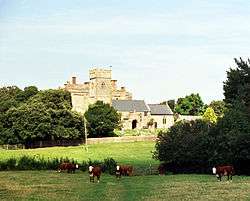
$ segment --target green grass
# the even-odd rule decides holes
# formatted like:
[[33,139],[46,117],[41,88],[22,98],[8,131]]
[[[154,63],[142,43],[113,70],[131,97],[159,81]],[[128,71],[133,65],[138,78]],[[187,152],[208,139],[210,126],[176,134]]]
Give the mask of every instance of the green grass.
[[100,144],[88,145],[88,153],[84,146],[64,147],[41,148],[35,149],[6,150],[0,148],[0,160],[4,160],[13,157],[17,158],[23,155],[33,156],[36,155],[42,156],[46,158],[64,157],[73,158],[79,161],[91,159],[92,160],[102,160],[108,157],[112,157],[119,163],[124,163],[131,164],[137,166],[142,166],[146,167],[150,165],[148,164],[156,165],[160,163],[152,158],[152,152],[154,149],[155,142],[131,142],[129,143],[112,143]]
[[0,172],[0,200],[67,200],[71,201],[84,200],[118,200],[122,201],[141,200],[145,201],[166,200],[197,200],[201,201],[214,200],[218,201],[223,200],[250,200],[250,177],[242,177],[236,176],[233,178],[233,182],[226,182],[224,177],[222,182],[217,182],[215,176],[209,175],[174,175],[160,176],[156,175],[146,176],[142,176],[122,177],[121,180],[116,180],[115,176],[106,175],[102,175],[100,183],[89,183],[88,174],[79,171],[75,174],[59,173],[52,171],[11,171],[7,172]]

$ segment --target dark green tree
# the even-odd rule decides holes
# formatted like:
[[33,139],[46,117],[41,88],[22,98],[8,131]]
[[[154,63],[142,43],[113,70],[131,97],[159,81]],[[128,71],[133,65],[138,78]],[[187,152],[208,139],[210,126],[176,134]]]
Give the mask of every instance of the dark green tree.
[[210,128],[208,123],[204,121],[200,120],[194,121],[179,121],[166,132],[159,133],[158,139],[155,146],[155,151],[152,158],[165,162],[170,171],[179,172],[207,172],[209,165],[209,154],[207,150],[207,146],[209,145],[209,141],[208,132]]
[[98,101],[94,104],[89,106],[89,108],[85,113],[85,117],[87,121],[87,125],[88,133],[89,137],[103,137],[114,136],[114,132],[113,131],[114,129],[119,127],[120,125],[120,116],[114,108],[108,104],[106,104],[101,101]]
[[209,107],[213,108],[213,109],[215,113],[218,117],[222,117],[224,114],[226,109],[226,105],[224,101],[219,100],[217,101],[212,101],[209,105]]
[[223,89],[224,89],[225,102],[232,105],[235,101],[239,101],[246,105],[248,109],[249,112],[250,110],[250,62],[249,58],[247,61],[243,61],[242,58],[238,59],[234,58],[235,62],[237,66],[236,69],[229,68],[231,69],[227,72],[227,79],[224,83]]
[[70,92],[66,91],[62,89],[50,89],[48,90],[44,90],[39,92],[34,96],[31,98],[29,102],[32,103],[43,103],[47,108],[56,109],[72,109],[71,98]]
[[199,94],[192,94],[183,98],[179,98],[175,106],[175,112],[179,114],[186,115],[202,115],[204,111],[204,104]]
[[[47,90],[36,93],[36,88],[30,87],[23,91],[19,91],[18,95],[14,98],[25,101],[15,107],[10,108],[0,116],[0,143],[13,144],[21,143],[27,145],[33,142],[43,140],[63,140],[84,139],[84,123],[83,116],[77,113],[72,112],[71,110],[70,93],[63,90]],[[28,95],[21,94],[23,93],[30,94]]]

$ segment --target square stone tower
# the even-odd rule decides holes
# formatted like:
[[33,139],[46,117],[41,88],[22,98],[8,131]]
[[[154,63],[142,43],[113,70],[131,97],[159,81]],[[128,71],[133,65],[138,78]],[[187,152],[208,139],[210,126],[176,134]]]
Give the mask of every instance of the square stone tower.
[[95,69],[91,69],[89,72],[89,74],[91,85],[89,93],[91,99],[92,98],[96,100],[94,101],[104,101],[102,102],[107,103],[111,104],[112,96],[112,88],[111,79],[112,75],[111,74],[111,70],[105,69],[101,69],[97,68]]
[[83,114],[87,110],[89,105],[93,104],[97,101],[102,101],[105,103],[112,104],[112,99],[117,100],[131,100],[133,95],[124,88],[126,87],[117,88],[117,81],[112,79],[112,69],[94,68],[89,70],[89,81],[82,83],[78,82],[76,77],[72,77],[71,80],[66,82],[63,88],[71,93],[73,110],[79,112]]

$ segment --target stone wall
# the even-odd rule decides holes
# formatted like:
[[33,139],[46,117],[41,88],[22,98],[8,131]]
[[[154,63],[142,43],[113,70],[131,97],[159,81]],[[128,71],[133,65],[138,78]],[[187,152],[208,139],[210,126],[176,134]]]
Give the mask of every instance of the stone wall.
[[97,138],[88,138],[87,140],[87,144],[92,144],[105,143],[122,142],[128,142],[145,141],[154,141],[158,138],[154,135],[150,136],[131,136],[117,137],[113,137]]

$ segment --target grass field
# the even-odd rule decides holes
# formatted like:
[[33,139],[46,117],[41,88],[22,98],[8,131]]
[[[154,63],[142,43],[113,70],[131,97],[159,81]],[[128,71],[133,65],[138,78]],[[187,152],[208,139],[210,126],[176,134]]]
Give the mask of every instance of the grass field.
[[113,158],[120,163],[132,164],[136,166],[143,166],[148,167],[150,164],[155,165],[160,163],[152,158],[152,152],[154,149],[155,142],[130,142],[128,143],[112,143],[98,144],[88,145],[88,153],[84,146],[64,147],[41,148],[37,149],[32,149],[8,150],[0,149],[0,160],[4,160],[8,158],[13,157],[17,158],[23,155],[27,155],[32,156],[37,155],[42,156],[46,158],[63,157],[73,158],[79,161],[91,159],[92,160],[102,160],[108,157],[112,157]]
[[[83,172],[77,171],[76,174],[58,173],[55,171],[2,171],[0,174],[0,200],[63,200],[67,201],[76,200],[126,200],[130,201],[139,200],[147,201],[164,200],[214,200],[218,201],[223,200],[250,200],[250,177],[235,176],[232,183],[224,181],[218,183],[213,175],[173,175],[161,176],[155,175],[124,177],[120,180],[116,180],[116,178],[107,174],[103,174],[100,183],[89,183],[88,172]],[[160,163],[152,159],[152,153],[155,143],[153,142],[132,142],[128,143],[120,143],[98,144],[88,146],[88,153],[84,146],[68,147],[59,147],[24,150],[6,150],[0,149],[0,160],[4,160],[13,157],[19,157],[25,155],[33,156],[38,155],[45,157],[43,158],[65,157],[77,159],[78,161],[91,159],[94,160],[102,160],[110,156],[120,163],[129,164],[134,165],[136,173],[140,168],[146,171],[150,164],[156,166]]]
[[100,183],[90,183],[89,181],[87,172],[84,173],[79,171],[75,174],[62,173],[58,173],[54,171],[10,171],[8,172],[0,172],[0,200],[65,200],[69,201],[86,200],[118,200],[122,201],[125,200],[130,201],[141,200],[145,201],[166,200],[202,200],[200,201],[214,200],[218,201],[223,200],[250,200],[250,177],[243,177],[235,176],[232,183],[224,181],[218,183],[213,175],[174,175],[160,176],[156,175],[142,176],[122,177],[121,180],[116,180],[115,176],[106,175],[102,175]]

